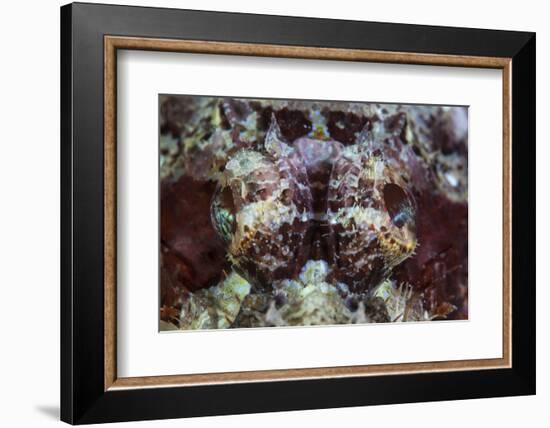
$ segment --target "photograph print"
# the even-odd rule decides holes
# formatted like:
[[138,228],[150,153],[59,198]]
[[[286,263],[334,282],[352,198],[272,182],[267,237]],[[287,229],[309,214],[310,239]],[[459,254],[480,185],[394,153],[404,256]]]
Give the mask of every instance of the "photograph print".
[[468,109],[464,106],[425,105],[285,99],[263,99],[166,94],[159,95],[160,280],[159,301],[159,331],[386,323],[468,320]]

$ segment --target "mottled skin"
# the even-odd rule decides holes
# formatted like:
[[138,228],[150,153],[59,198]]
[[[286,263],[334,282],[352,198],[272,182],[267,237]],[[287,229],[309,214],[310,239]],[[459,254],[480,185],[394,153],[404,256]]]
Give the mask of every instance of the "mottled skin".
[[353,293],[370,291],[390,274],[393,268],[413,253],[416,245],[414,201],[403,178],[403,171],[397,172],[384,157],[370,125],[366,125],[355,144],[346,146],[336,141],[302,137],[293,142],[284,141],[274,115],[261,150],[242,149],[229,159],[219,181],[219,187],[212,203],[212,218],[216,229],[227,245],[228,255],[235,269],[252,283],[257,290],[269,290],[276,280],[295,279],[307,260],[326,260],[331,270],[330,279]]
[[345,148],[341,156],[334,160],[327,196],[328,203],[327,218],[329,226],[329,263],[333,267],[332,275],[337,281],[345,283],[354,292],[370,290],[388,276],[394,267],[413,254],[416,244],[414,201],[403,178],[403,170],[399,174],[391,166],[378,148],[372,132],[363,132],[356,144]]
[[[241,150],[227,162],[219,187],[212,204],[212,216],[214,223],[227,245],[228,255],[235,269],[257,287],[265,287],[275,280],[295,277],[299,272],[301,265],[307,260],[308,252],[307,245],[303,245],[308,234],[312,208],[312,197],[308,185],[306,168],[298,154],[287,146],[266,137],[266,153],[250,150]],[[230,230],[229,235],[224,230]]]

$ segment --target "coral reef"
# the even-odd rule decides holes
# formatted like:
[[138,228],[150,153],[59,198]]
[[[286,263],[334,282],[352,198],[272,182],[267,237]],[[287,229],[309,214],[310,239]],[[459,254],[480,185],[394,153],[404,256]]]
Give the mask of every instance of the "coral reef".
[[160,96],[161,249],[161,329],[203,329],[465,319],[468,315],[467,260],[468,201],[467,164],[467,109],[459,107],[176,96]]

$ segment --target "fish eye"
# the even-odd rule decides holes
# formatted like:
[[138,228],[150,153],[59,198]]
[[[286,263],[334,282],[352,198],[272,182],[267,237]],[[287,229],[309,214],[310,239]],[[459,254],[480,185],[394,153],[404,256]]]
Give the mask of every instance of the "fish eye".
[[235,208],[233,197],[230,187],[223,187],[217,189],[212,200],[211,207],[211,220],[214,227],[218,234],[223,240],[227,244],[231,242],[236,229]]
[[407,214],[404,212],[399,212],[396,216],[392,218],[392,221],[396,227],[401,228],[403,227],[406,222],[409,218]]
[[393,183],[389,183],[384,186],[383,191],[384,202],[393,224],[400,229],[409,221],[413,219],[413,210],[411,202],[408,195],[401,187]]

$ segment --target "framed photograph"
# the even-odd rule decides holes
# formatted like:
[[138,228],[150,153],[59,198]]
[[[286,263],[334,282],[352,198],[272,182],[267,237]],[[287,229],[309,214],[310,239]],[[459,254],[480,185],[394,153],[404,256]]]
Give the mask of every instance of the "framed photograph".
[[535,39],[534,33],[75,3],[61,7],[61,223],[61,419],[75,424],[535,394]]

